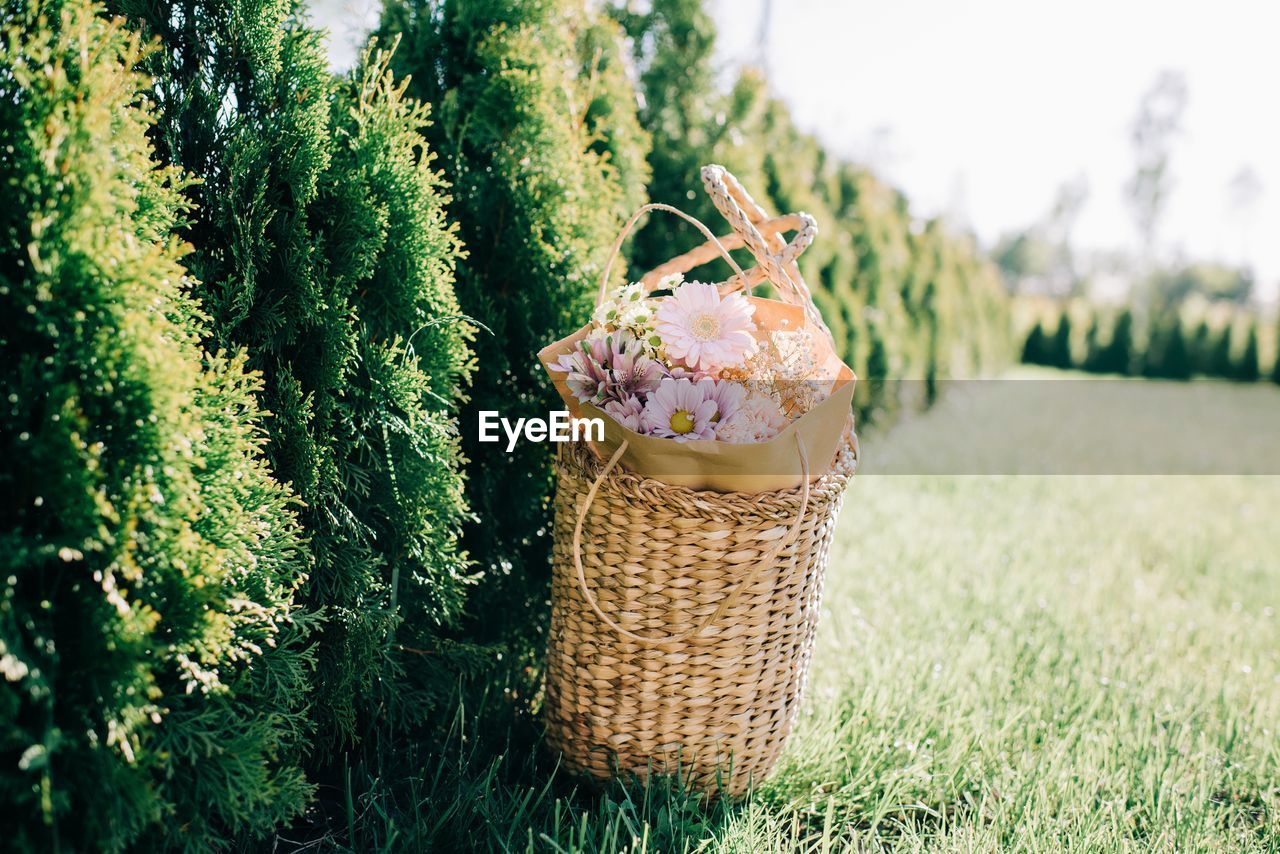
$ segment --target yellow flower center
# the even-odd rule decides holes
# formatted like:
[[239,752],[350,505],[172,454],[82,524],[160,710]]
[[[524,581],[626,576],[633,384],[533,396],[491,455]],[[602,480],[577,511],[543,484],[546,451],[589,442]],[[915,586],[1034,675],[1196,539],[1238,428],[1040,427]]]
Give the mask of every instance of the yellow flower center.
[[673,433],[680,435],[686,434],[690,432],[694,429],[695,423],[694,419],[689,411],[683,410],[677,410],[670,416],[670,426]]
[[701,314],[692,318],[690,325],[690,330],[693,336],[700,341],[707,341],[716,340],[720,334],[720,321],[714,314]]

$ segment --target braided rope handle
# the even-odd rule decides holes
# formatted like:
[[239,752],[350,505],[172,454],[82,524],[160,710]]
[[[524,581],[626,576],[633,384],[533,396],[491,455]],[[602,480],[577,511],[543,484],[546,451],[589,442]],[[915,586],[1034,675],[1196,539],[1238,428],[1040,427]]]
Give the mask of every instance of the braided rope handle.
[[[679,209],[662,203],[648,203],[639,208],[621,229],[606,261],[597,294],[596,306],[600,307],[607,295],[610,275],[626,238],[644,214],[656,210],[674,214],[695,226],[707,240],[703,244],[652,269],[639,281],[650,290],[665,276],[686,272],[721,256],[734,271],[734,275],[718,287],[722,296],[741,289],[750,296],[752,288],[763,281],[770,281],[790,303],[804,305],[813,302],[794,262],[812,243],[817,236],[817,224],[813,217],[803,212],[768,218],[730,173],[717,165],[703,168],[703,179],[717,207],[735,229],[729,234],[719,238],[701,221]],[[760,265],[744,272],[728,252],[746,246]],[[733,184],[727,184],[725,178],[719,176],[708,183],[708,170],[717,169]],[[776,255],[765,245],[765,235],[778,246]],[[735,199],[734,192],[752,212],[752,220]],[[796,231],[791,242],[783,241],[781,234],[786,231]],[[821,328],[826,328],[814,307],[813,314]]]
[[[723,167],[715,164],[703,167],[701,175],[704,186],[713,203],[729,223],[756,260],[770,282],[784,295],[803,296],[800,283],[795,280],[774,251],[781,252],[781,237],[775,233],[767,241],[755,224],[766,219],[764,210],[756,203],[731,173]],[[809,243],[816,232],[816,222],[808,216],[809,228],[801,230],[800,234],[809,233]]]
[[[742,186],[735,176],[723,166],[711,164],[700,170],[704,186],[716,207],[739,235],[783,300],[802,306],[813,325],[824,332],[834,348],[834,340],[796,263],[799,252],[789,248],[776,229],[769,229],[767,238],[759,227],[772,221],[764,210]],[[795,214],[805,222],[792,243],[804,248],[811,244],[817,233],[817,222],[808,213]]]
[[629,441],[623,441],[592,484],[577,515],[572,542],[572,550],[579,589],[584,599],[599,619],[608,627],[625,638],[644,645],[653,645],[678,642],[701,636],[704,631],[714,624],[738,602],[744,589],[754,583],[767,566],[771,566],[784,549],[796,541],[804,518],[807,512],[810,495],[809,468],[807,454],[802,437],[797,430],[795,435],[801,470],[802,498],[795,520],[786,534],[764,555],[758,558],[751,570],[735,584],[713,613],[706,617],[696,626],[683,632],[663,637],[655,637],[636,634],[624,628],[604,613],[587,585],[581,553],[582,531],[585,519],[601,484],[616,466],[629,447]]

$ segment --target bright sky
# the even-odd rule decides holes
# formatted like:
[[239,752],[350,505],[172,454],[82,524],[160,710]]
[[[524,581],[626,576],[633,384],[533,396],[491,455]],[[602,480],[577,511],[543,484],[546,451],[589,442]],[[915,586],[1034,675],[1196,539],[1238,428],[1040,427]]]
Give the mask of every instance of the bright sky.
[[[1162,230],[1162,249],[1237,263],[1247,257],[1261,274],[1264,293],[1274,298],[1280,269],[1280,118],[1275,87],[1280,81],[1280,4],[1258,0],[1109,0],[1046,3],[1006,0],[775,0],[767,44],[768,69],[775,91],[791,104],[798,123],[832,148],[872,164],[908,194],[918,214],[959,213],[989,246],[1003,232],[1035,221],[1049,209],[1060,184],[1076,176],[1085,175],[1091,192],[1076,229],[1077,244],[1105,248],[1134,247],[1137,238],[1122,193],[1134,162],[1127,133],[1141,97],[1162,69],[1181,70],[1188,81],[1189,97],[1182,135],[1171,155],[1175,184]],[[762,0],[713,0],[725,63],[757,60]],[[1228,182],[1246,165],[1260,177],[1263,194],[1248,225],[1230,210]]]
[[[775,0],[766,51],[773,90],[790,103],[800,126],[818,135],[830,148],[870,164],[906,192],[919,215],[958,214],[989,246],[1005,231],[1026,226],[1046,214],[1061,183],[1084,175],[1090,192],[1076,229],[1077,244],[1103,249],[1134,248],[1137,238],[1122,195],[1133,161],[1128,132],[1140,98],[1162,69],[1181,70],[1188,81],[1189,102],[1172,160],[1175,185],[1162,228],[1161,249],[1205,259],[1254,263],[1265,295],[1274,298],[1280,278],[1280,125],[1275,84],[1280,82],[1280,5],[1267,0],[1080,0],[1050,3],[1015,0]],[[720,27],[720,60],[725,68],[758,59],[762,0],[708,0]],[[331,27],[334,64],[349,65],[363,25],[376,18],[377,0],[312,0],[318,24]],[[1250,218],[1232,214],[1228,183],[1246,165],[1260,177],[1263,195]]]

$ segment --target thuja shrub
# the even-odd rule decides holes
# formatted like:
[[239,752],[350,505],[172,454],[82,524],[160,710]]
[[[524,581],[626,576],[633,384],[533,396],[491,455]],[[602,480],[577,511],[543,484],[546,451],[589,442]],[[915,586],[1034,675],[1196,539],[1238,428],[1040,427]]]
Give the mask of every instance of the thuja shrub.
[[197,247],[188,263],[201,282],[196,294],[211,316],[211,338],[220,345],[243,347],[264,381],[261,400],[273,413],[266,451],[275,474],[298,491],[312,564],[304,599],[325,616],[317,648],[314,765],[335,765],[341,753],[375,730],[407,727],[453,685],[440,671],[467,664],[437,639],[460,612],[470,578],[466,557],[456,542],[465,509],[453,413],[469,359],[468,329],[452,297],[452,270],[459,244],[444,215],[445,192],[417,133],[427,114],[388,78],[380,58],[341,81],[328,72],[321,34],[308,27],[289,0],[117,0],[116,7],[160,46],[150,62],[161,116],[154,133],[160,151],[201,180],[186,191],[194,206],[181,233]]
[[307,730],[302,708],[309,665],[308,618],[293,602],[306,565],[289,491],[271,478],[261,453],[263,420],[253,398],[260,386],[237,355],[205,355],[200,344],[205,322],[187,292],[192,283],[179,261],[185,249],[172,235],[176,218],[187,215],[180,172],[156,165],[146,135],[154,117],[138,73],[139,42],[82,0],[6,6],[7,31],[0,43],[0,397],[0,779],[5,844],[28,850],[118,850],[128,847],[209,849],[257,836],[301,812],[310,790],[292,757]]
[[[419,133],[428,123],[428,111],[386,70],[391,53],[372,49],[336,90],[332,112],[333,151],[314,211],[328,276],[336,289],[348,294],[348,311],[359,319],[354,336],[355,355],[345,380],[333,443],[368,545],[375,551],[369,564],[334,575],[335,584],[368,571],[367,590],[382,588],[393,619],[378,655],[353,657],[341,664],[357,668],[378,665],[358,680],[376,689],[361,700],[371,716],[386,712],[393,729],[419,721],[453,691],[456,672],[478,663],[472,650],[442,638],[463,608],[472,577],[468,560],[459,543],[459,523],[466,515],[455,404],[472,366],[468,346],[473,327],[459,309],[453,288],[453,268],[460,249],[456,227],[445,219],[446,190]],[[358,590],[325,592],[315,601],[351,608],[350,619],[360,619]]]
[[598,14],[589,14],[577,21],[575,37],[581,63],[578,111],[589,135],[591,148],[612,166],[619,191],[617,217],[624,221],[648,200],[647,188],[652,176],[648,160],[652,153],[651,137],[641,125],[638,113],[638,92],[634,79],[635,73],[625,32],[615,20]]
[[[712,64],[715,40],[715,24],[699,0],[656,0],[643,6],[618,3],[611,10],[630,38],[643,106],[639,113],[641,124],[652,135],[649,194],[653,201],[673,205],[703,221],[719,234],[723,232],[723,220],[701,188],[698,171],[705,164],[716,161],[713,155],[727,132],[729,106],[717,85]],[[680,219],[662,214],[651,216],[636,236],[632,250],[633,272],[640,274],[706,239]],[[735,157],[724,163],[755,192],[751,175]],[[699,274],[727,276],[728,265],[705,269]]]
[[[481,640],[539,623],[544,613],[549,559],[549,497],[552,488],[550,444],[521,443],[512,453],[477,441],[476,412],[495,409],[510,417],[541,416],[560,405],[536,360],[537,350],[586,322],[606,254],[617,233],[622,210],[640,196],[622,183],[619,129],[627,128],[618,111],[633,109],[634,99],[617,99],[606,113],[594,99],[607,96],[603,88],[588,97],[576,29],[588,11],[572,0],[394,0],[386,6],[379,37],[403,39],[392,66],[412,79],[410,91],[434,106],[434,121],[426,134],[453,189],[449,209],[469,254],[457,270],[458,297],[464,312],[485,326],[475,341],[476,371],[462,419],[464,451],[469,460],[467,497],[476,521],[466,530],[465,543],[486,576],[473,601],[474,635]],[[640,180],[634,165],[629,180]]]

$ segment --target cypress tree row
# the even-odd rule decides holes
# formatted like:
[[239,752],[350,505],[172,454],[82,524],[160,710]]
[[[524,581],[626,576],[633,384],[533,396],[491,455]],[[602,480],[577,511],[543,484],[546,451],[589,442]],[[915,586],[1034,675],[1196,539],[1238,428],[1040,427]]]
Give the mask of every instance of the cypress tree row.
[[305,640],[310,620],[292,601],[305,566],[292,498],[267,472],[255,377],[245,373],[239,355],[203,355],[204,320],[187,294],[191,281],[179,261],[186,248],[171,236],[176,218],[186,214],[181,173],[156,166],[146,135],[154,116],[141,91],[138,42],[81,0],[39,6],[17,3],[6,7],[7,32],[0,43],[0,318],[0,546],[0,791],[7,843],[26,850],[119,850],[129,847],[209,849],[264,832],[301,812],[310,789],[290,758],[307,729],[302,709],[309,663]]
[[[683,209],[721,231],[724,222],[698,185],[699,167],[717,161],[731,169],[767,208],[779,213],[805,209],[819,220],[822,238],[800,258],[800,267],[843,356],[862,379],[855,403],[863,419],[881,417],[904,405],[927,405],[939,378],[983,373],[1007,363],[1013,354],[1008,332],[1008,298],[992,265],[979,255],[971,239],[951,234],[940,222],[918,223],[911,215],[904,197],[864,170],[833,158],[813,137],[798,130],[785,104],[770,96],[766,80],[754,69],[745,69],[727,94],[716,89],[713,70],[714,25],[699,0],[654,0],[638,13],[629,4],[613,10],[631,38],[645,105],[640,118],[653,137],[651,197]],[[703,240],[680,220],[653,216],[637,236],[633,249],[633,272],[642,272]],[[699,272],[707,278],[728,275],[728,266]]]
[[1233,379],[1245,382],[1253,382],[1258,380],[1261,376],[1258,332],[1256,320],[1249,318],[1245,345],[1233,370]]
[[1273,383],[1280,384],[1280,322],[1278,322],[1275,333],[1273,351],[1273,363],[1270,378]]
[[188,191],[196,206],[184,233],[197,247],[190,266],[203,283],[198,294],[212,316],[214,341],[244,347],[265,381],[263,400],[275,414],[267,451],[277,477],[292,483],[301,498],[313,565],[305,597],[325,615],[316,675],[319,764],[332,757],[327,750],[357,742],[375,720],[397,727],[423,715],[452,682],[438,679],[438,669],[459,662],[432,640],[458,615],[468,580],[465,557],[454,542],[464,514],[456,442],[449,419],[466,366],[468,329],[451,296],[451,269],[458,250],[456,236],[444,221],[442,189],[416,134],[426,115],[386,78],[381,59],[341,84],[328,73],[320,35],[303,24],[290,0],[116,0],[117,7],[161,45],[151,64],[162,118],[155,134],[162,152],[202,180]]
[[[1133,312],[1126,307],[1116,312],[1082,302],[1060,307],[1061,317],[1087,310],[1089,323],[1084,360],[1072,360],[1070,365],[1091,372],[1141,376],[1153,379],[1188,380],[1195,376],[1251,382],[1263,379],[1257,314],[1226,306],[1169,306],[1151,315],[1141,330],[1136,330]],[[1045,336],[1039,320],[1024,341],[1022,362],[1064,367],[1064,340],[1069,340],[1070,332]],[[1101,341],[1104,315],[1110,316],[1110,341]],[[1238,334],[1243,336],[1243,345],[1236,341]]]
[[586,322],[604,261],[627,209],[640,198],[642,139],[628,113],[633,97],[610,97],[607,111],[598,101],[610,90],[600,87],[589,94],[578,71],[583,61],[579,28],[589,19],[587,9],[572,0],[395,0],[387,5],[381,27],[382,37],[403,37],[393,67],[412,77],[411,92],[434,105],[436,120],[426,133],[454,190],[450,211],[470,255],[458,268],[458,295],[464,311],[487,327],[475,341],[477,369],[462,423],[464,452],[471,460],[467,495],[478,522],[467,530],[466,544],[486,575],[473,611],[488,621],[477,628],[483,638],[543,620],[549,545],[549,497],[552,489],[551,446],[520,442],[509,455],[500,446],[477,443],[477,411],[496,410],[508,417],[543,416],[560,405],[535,357],[538,350]]

